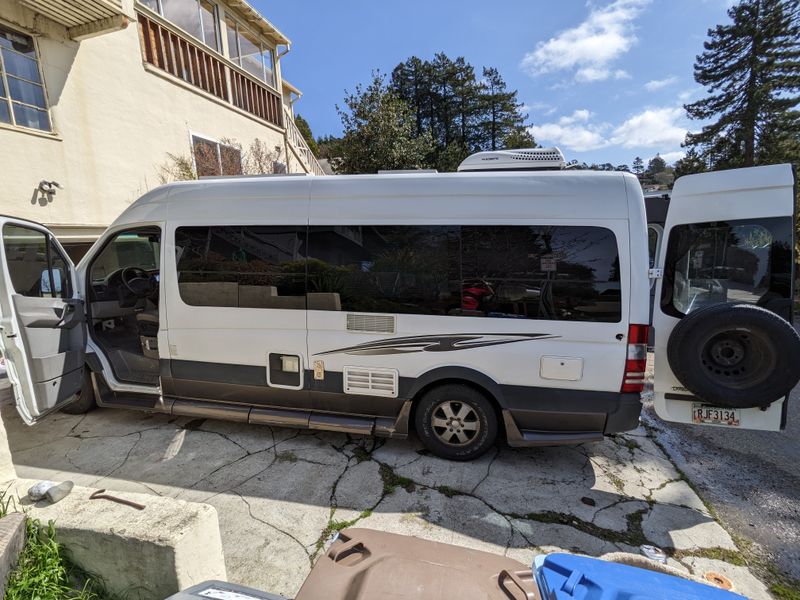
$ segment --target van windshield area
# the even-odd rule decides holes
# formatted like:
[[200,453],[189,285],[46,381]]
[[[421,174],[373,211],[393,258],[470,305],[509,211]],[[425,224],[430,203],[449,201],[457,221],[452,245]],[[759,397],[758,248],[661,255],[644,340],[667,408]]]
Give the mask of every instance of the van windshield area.
[[765,307],[789,319],[791,309],[792,287],[792,220],[788,217],[769,218],[689,224],[674,227],[670,234],[661,303],[664,313],[679,317],[706,306],[722,302],[747,303]]

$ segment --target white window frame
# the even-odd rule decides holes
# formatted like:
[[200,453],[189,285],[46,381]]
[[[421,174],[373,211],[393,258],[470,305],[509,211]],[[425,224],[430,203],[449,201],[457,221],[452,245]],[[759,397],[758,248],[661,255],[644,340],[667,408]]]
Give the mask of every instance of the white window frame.
[[[262,36],[245,24],[235,15],[226,11],[225,17],[228,18],[236,24],[235,35],[237,46],[236,50],[237,58],[233,58],[230,48],[227,49],[227,58],[250,76],[258,78],[241,66],[241,51],[239,43],[239,32],[240,28],[245,29],[258,38],[260,51],[262,58],[262,73],[263,77],[258,79],[265,85],[277,91],[276,54],[277,48],[274,48],[265,42]],[[271,81],[267,81],[267,71],[264,63],[263,54],[268,51],[271,58]],[[225,26],[227,31],[228,25],[226,21]]]
[[200,177],[197,168],[195,149],[195,139],[215,145],[216,149],[217,161],[219,166],[220,176],[227,176],[223,174],[222,164],[221,147],[233,148],[239,151],[240,160],[239,162],[241,171],[243,172],[242,151],[234,146],[225,143],[210,136],[189,130],[189,140],[191,151],[193,169],[198,178]]
[[[207,1],[214,6],[214,13],[213,17],[216,25],[216,46],[209,45],[205,38],[205,32],[203,26],[202,10],[200,0],[193,0],[197,7],[197,12],[199,21],[201,37],[197,37],[184,29],[164,15],[162,0],[155,0],[156,6],[156,13],[171,24],[187,35],[197,40],[212,50],[224,55],[223,51],[220,12],[220,4],[212,0]],[[143,5],[147,10],[153,10],[142,2],[142,0],[137,0],[138,3]]]
[[[0,19],[0,26],[11,31],[32,39],[35,55],[35,60],[39,76],[40,83],[17,77],[21,80],[36,85],[41,85],[44,98],[45,109],[34,105],[12,99],[8,83],[7,71],[0,51],[0,75],[6,96],[0,102],[4,102],[8,107],[11,123],[0,122],[0,127],[7,127],[45,134],[55,134],[53,118],[50,107],[47,87],[42,69],[41,52],[37,36],[8,24]],[[15,102],[21,105],[29,107],[39,111],[43,110],[47,113],[50,129],[43,129],[17,124],[13,108]]]

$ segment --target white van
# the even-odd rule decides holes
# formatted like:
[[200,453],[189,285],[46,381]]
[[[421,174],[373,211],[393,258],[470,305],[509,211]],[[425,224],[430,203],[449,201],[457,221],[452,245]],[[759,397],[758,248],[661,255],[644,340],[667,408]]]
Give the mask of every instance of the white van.
[[135,201],[108,229],[75,269],[57,240],[41,224],[0,217],[0,322],[2,346],[20,415],[30,425],[58,408],[79,413],[100,406],[403,438],[413,428],[432,453],[460,461],[480,456],[502,435],[511,446],[580,443],[638,427],[650,315],[651,278],[655,278],[655,407],[665,421],[778,431],[784,426],[787,394],[800,378],[800,339],[792,326],[794,173],[788,164],[683,177],[674,186],[655,269],[650,269],[645,205],[639,181],[628,173],[557,170],[500,172],[416,173],[321,177],[285,176],[220,178],[165,185]]

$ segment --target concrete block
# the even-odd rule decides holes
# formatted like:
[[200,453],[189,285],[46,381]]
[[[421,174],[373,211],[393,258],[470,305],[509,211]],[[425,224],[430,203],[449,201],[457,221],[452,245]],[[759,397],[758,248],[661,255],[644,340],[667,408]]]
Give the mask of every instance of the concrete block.
[[11,513],[0,519],[0,597],[4,597],[5,585],[9,575],[17,563],[26,541],[26,518],[24,514],[20,513]]
[[[206,579],[226,579],[226,574],[217,514],[212,506],[164,497],[133,493],[109,493],[145,505],[146,509],[140,510],[104,499],[89,500],[93,489],[76,486],[70,494],[58,503],[49,505],[44,501],[29,505],[30,516],[44,524],[55,521],[58,541],[66,547],[74,561],[86,570],[103,578],[109,590],[122,596],[128,595],[141,600],[159,600]],[[33,481],[19,480],[15,487],[24,505],[24,494]]]

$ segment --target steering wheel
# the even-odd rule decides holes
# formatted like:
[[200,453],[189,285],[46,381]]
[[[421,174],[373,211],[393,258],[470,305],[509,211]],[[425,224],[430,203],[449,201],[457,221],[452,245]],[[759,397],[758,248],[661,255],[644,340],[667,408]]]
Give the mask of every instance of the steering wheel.
[[148,273],[139,267],[130,266],[123,269],[121,273],[121,280],[126,289],[137,298],[146,298],[153,294],[156,288],[153,280]]

